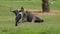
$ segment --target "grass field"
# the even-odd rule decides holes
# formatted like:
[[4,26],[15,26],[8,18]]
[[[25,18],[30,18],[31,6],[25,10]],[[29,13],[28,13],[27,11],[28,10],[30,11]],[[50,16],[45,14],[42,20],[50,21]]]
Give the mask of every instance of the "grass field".
[[[15,21],[14,18],[15,20],[15,15],[9,11],[9,7],[11,7],[15,9],[17,9],[21,7],[22,6],[24,6],[25,9],[37,10],[41,10],[42,9],[41,6],[42,1],[40,0],[26,0],[22,1],[22,0],[21,1],[11,0],[0,0],[0,34],[60,34],[60,15],[53,15],[55,16],[51,15],[52,16],[48,15],[44,15],[41,17],[45,20],[44,21],[43,23],[31,23],[33,22],[29,23],[20,23],[19,26],[15,27]],[[60,3],[59,5],[60,1],[60,0],[56,0],[53,4],[50,5],[51,10],[59,10],[60,12]],[[49,1],[51,2],[53,0]]]

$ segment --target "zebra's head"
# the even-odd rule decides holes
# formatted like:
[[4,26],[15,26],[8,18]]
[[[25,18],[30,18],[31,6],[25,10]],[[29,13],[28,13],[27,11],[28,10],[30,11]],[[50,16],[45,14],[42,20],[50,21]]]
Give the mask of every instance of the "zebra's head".
[[17,11],[19,10],[13,10],[15,11],[11,11],[17,16],[19,12]]

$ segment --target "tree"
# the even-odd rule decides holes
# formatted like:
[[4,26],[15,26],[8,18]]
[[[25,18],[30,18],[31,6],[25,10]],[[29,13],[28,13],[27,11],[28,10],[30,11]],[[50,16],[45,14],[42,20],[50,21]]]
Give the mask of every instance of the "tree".
[[49,12],[50,11],[49,4],[48,0],[42,0],[42,11],[45,12]]

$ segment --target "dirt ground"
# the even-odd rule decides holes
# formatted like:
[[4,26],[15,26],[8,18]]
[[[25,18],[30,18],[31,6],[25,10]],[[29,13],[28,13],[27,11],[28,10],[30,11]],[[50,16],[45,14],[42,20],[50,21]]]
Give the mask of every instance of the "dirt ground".
[[51,15],[53,16],[54,15],[60,15],[60,11],[58,10],[52,10],[49,12],[43,12],[39,10],[28,10],[31,12],[36,15],[41,15],[39,16],[48,15],[52,16]]

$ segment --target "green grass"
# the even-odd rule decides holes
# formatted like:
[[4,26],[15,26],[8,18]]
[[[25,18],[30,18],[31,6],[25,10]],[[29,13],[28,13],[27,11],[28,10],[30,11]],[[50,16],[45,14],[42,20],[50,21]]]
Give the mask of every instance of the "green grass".
[[[40,0],[21,0],[23,1],[20,0],[16,1],[18,0],[13,1],[15,0],[0,0],[0,5],[2,5],[2,7],[7,7],[5,8],[11,7],[15,9],[20,8],[22,6],[24,6],[25,9],[33,9],[31,10],[35,9],[38,10],[42,10],[42,1]],[[53,2],[53,4],[50,4],[50,9],[53,10],[60,10],[60,3],[59,5],[60,1],[60,0],[56,0],[54,3],[52,0],[49,0],[49,2]]]
[[[44,20],[44,22],[42,23],[20,23],[19,26],[15,27],[15,22],[14,18],[15,20],[15,15],[11,12],[9,11],[9,7],[13,7],[14,9],[21,8],[19,7],[24,6],[25,9],[29,9],[33,10],[37,9],[35,10],[41,10],[41,2],[42,4],[41,0],[26,0],[18,2],[15,1],[17,0],[13,1],[15,0],[12,1],[12,0],[7,1],[9,0],[0,0],[0,34],[60,34],[60,15],[50,16],[47,15],[43,16],[42,16]],[[50,5],[51,10],[60,10],[60,3],[59,5],[60,1],[60,0],[57,0],[53,3],[55,4]],[[51,2],[53,0],[49,1]]]
[[[16,2],[16,1],[2,1],[2,2],[0,2],[0,5],[2,5],[2,7],[6,7],[7,8],[7,7],[11,7],[15,9],[20,8],[22,5],[25,9],[41,9],[41,4],[40,5],[41,1],[37,1],[37,3],[33,1],[19,1],[19,2]],[[37,4],[38,3],[38,4]],[[34,7],[34,8],[33,8]]]
[[0,17],[1,18],[0,21],[0,34],[60,34],[60,20],[59,22],[60,18],[60,15],[55,15],[57,16],[41,16],[43,17],[45,21],[42,23],[20,23],[19,26],[15,27],[15,22],[13,17],[15,16],[8,16],[10,17],[4,16],[6,17]]

